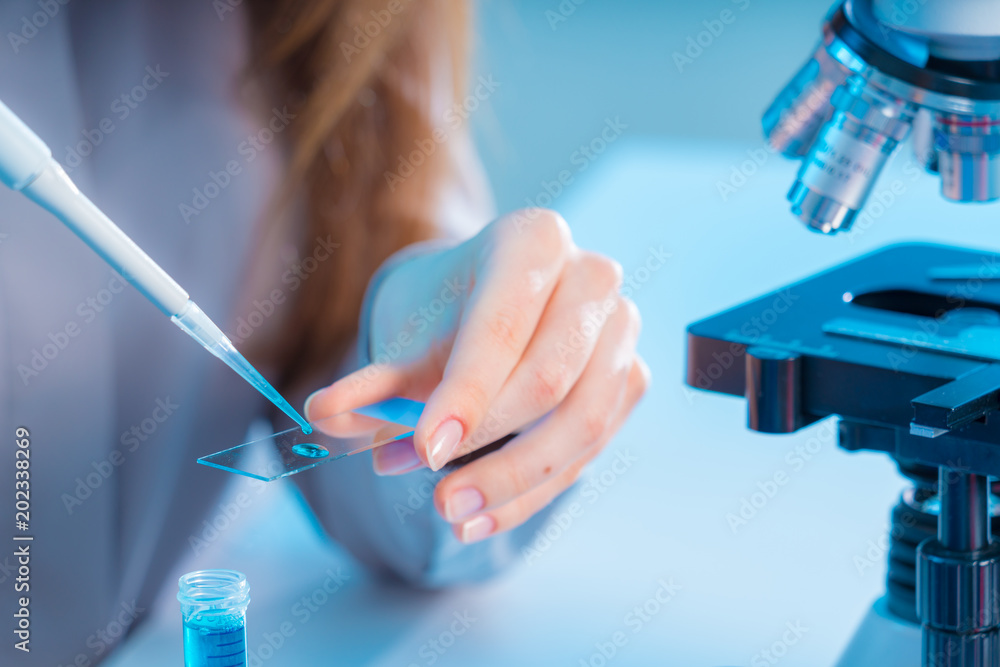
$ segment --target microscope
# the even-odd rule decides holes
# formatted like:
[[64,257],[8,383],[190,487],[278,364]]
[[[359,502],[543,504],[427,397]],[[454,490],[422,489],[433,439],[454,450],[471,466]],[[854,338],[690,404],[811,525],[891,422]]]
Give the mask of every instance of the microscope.
[[[938,245],[904,244],[881,250],[688,326],[687,383],[695,388],[746,397],[749,429],[764,433],[789,433],[822,419],[839,416],[839,447],[887,453],[911,483],[892,511],[886,594],[872,609],[839,663],[845,667],[913,665],[920,659],[925,667],[983,667],[1000,665],[1000,485],[994,480],[1000,477],[1000,255]],[[792,211],[810,230],[828,235],[850,232],[888,159],[908,137],[921,167],[940,176],[942,196],[956,202],[988,202],[1000,198],[1000,3],[995,0],[844,0],[833,7],[823,23],[821,40],[812,55],[763,115],[764,132],[773,149],[802,162],[788,196]],[[799,298],[778,316],[771,307],[778,295],[789,290]],[[748,325],[769,315],[767,331]],[[741,362],[720,365],[729,354]]]

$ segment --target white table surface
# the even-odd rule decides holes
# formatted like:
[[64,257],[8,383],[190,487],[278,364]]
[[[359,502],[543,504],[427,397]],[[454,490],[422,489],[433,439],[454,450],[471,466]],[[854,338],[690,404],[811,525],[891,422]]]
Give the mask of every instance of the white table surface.
[[[1000,247],[1000,206],[958,206],[941,200],[935,179],[904,169],[909,156],[899,156],[876,190],[885,190],[898,178],[904,191],[863,235],[828,239],[801,230],[783,198],[794,176],[796,165],[773,155],[725,202],[716,186],[757,147],[671,143],[633,137],[620,140],[552,203],[569,219],[578,243],[615,256],[630,274],[645,262],[652,247],[664,247],[673,257],[634,294],[645,319],[640,349],[654,372],[653,387],[623,430],[588,474],[608,481],[617,452],[627,452],[637,460],[606,487],[580,487],[572,493],[583,509],[540,556],[483,585],[433,593],[402,589],[375,582],[343,552],[323,541],[287,483],[251,490],[253,500],[208,552],[179,569],[223,565],[246,572],[254,588],[248,626],[249,644],[266,665],[603,665],[598,646],[621,632],[625,640],[608,665],[767,665],[759,653],[781,640],[789,623],[805,628],[797,642],[784,648],[781,666],[832,665],[883,585],[884,555],[859,572],[859,563],[887,530],[889,512],[903,483],[886,456],[839,451],[829,423],[789,436],[766,436],[746,431],[743,400],[691,391],[682,386],[686,324],[890,242],[920,239],[980,247]],[[137,630],[107,665],[181,665],[180,617],[170,589],[152,619]],[[749,523],[733,533],[725,517],[780,470],[789,479]],[[350,578],[308,617],[296,603],[320,589],[330,569]],[[628,613],[655,596],[661,580],[681,586],[673,598],[644,620]],[[817,437],[821,450],[798,470],[785,461],[787,453]],[[460,636],[450,634],[456,612],[475,619]],[[295,631],[271,652],[266,637],[282,630]],[[449,644],[439,652],[429,642]]]

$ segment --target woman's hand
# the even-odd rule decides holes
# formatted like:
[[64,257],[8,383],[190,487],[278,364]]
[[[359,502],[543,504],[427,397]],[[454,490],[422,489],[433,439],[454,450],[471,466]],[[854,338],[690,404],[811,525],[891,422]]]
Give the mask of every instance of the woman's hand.
[[412,437],[374,449],[375,471],[384,475],[401,474],[425,466],[438,471],[450,461],[511,433],[521,433],[506,445],[450,473],[437,484],[434,504],[462,541],[473,542],[520,525],[567,489],[613,436],[643,394],[649,382],[649,370],[635,351],[641,323],[636,305],[618,294],[623,272],[617,262],[574,246],[567,224],[555,212],[533,208],[501,218],[462,245],[408,259],[390,271],[375,296],[371,318],[373,363],[315,393],[306,403],[307,418],[316,420],[397,395],[428,403]]

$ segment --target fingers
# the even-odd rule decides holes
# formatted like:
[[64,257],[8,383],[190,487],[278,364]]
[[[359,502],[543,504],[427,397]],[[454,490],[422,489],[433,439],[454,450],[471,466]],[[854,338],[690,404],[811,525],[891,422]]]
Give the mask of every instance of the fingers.
[[559,473],[547,478],[539,485],[495,508],[485,510],[453,523],[453,531],[460,540],[466,543],[476,542],[496,534],[517,528],[544,508],[576,482],[585,468],[604,447],[626,418],[643,394],[648,383],[648,370],[641,360],[637,359],[630,376],[628,391],[613,425],[599,442],[586,453]]
[[373,450],[373,464],[376,474],[385,476],[404,474],[423,467],[423,462],[417,455],[414,448],[412,436],[383,445]]
[[[495,433],[482,427],[470,438],[460,454],[518,430],[544,416],[563,401],[580,378],[614,309],[620,304],[617,293],[621,283],[622,271],[618,262],[593,253],[575,249],[523,357],[491,406],[491,410],[500,417]],[[488,422],[482,426],[493,426]]]
[[426,367],[434,363],[435,355],[430,355],[421,361],[407,366],[396,366],[371,364],[313,393],[305,402],[304,411],[306,418],[319,431],[332,437],[349,438],[371,434],[387,423],[383,420],[353,413],[353,409],[396,396],[408,397],[427,375],[435,375],[433,370]]
[[357,437],[371,433],[383,425],[383,421],[352,413],[352,409],[400,394],[407,386],[410,369],[368,366],[357,371],[312,394],[306,401],[304,408],[305,417],[319,431],[332,437],[346,438]]
[[[565,472],[585,463],[597,455],[645,390],[648,382],[644,364],[635,358],[635,347],[640,325],[637,311],[632,303],[618,296],[619,305],[610,316],[595,350],[579,380],[559,407],[543,420],[496,452],[471,463],[442,480],[435,491],[435,503],[446,520],[458,523],[466,521],[474,514],[503,507],[556,479],[564,479]],[[498,530],[504,525],[503,517],[497,516]],[[526,500],[518,507],[529,506],[532,501]]]
[[561,493],[575,482],[586,463],[582,462],[564,471],[558,476],[506,505],[489,512],[483,512],[453,525],[453,532],[460,541],[467,544],[477,542],[516,527],[545,508]]
[[306,418],[310,421],[319,420],[404,393],[414,372],[411,368],[389,366],[377,366],[373,364],[360,369],[313,393],[306,401],[304,408]]
[[545,212],[527,230],[517,230],[510,220],[498,221],[482,236],[479,267],[476,272],[476,282],[440,383],[431,395],[415,433],[416,451],[432,469],[438,470],[451,458],[461,443],[483,423],[492,403],[523,355],[557,282],[571,247],[568,227],[557,214]]
[[[435,505],[464,541],[474,541],[521,524],[575,481],[586,464],[597,456],[626,418],[648,385],[648,370],[634,352],[640,324],[635,305],[618,295],[622,269],[611,260],[574,248],[564,221],[552,212],[537,212],[533,222],[519,230],[514,219],[499,220],[477,237],[453,249],[446,272],[437,257],[417,267],[414,259],[391,272],[376,299],[382,317],[372,317],[373,340],[395,340],[401,331],[410,337],[403,354],[386,353],[384,363],[367,366],[315,394],[307,401],[306,414],[311,421],[326,418],[320,428],[347,435],[367,426],[360,418],[335,416],[396,395],[427,401],[413,437],[384,444],[372,453],[376,473],[386,475],[403,474],[427,465],[436,471],[453,459],[514,431],[525,429],[506,446],[449,474],[436,488]],[[438,273],[456,274],[455,285],[466,285],[449,318],[428,307],[433,319],[408,315]],[[405,295],[400,308],[386,306],[393,295]]]
[[617,433],[648,389],[651,383],[651,372],[647,364],[640,356],[636,355],[629,373],[628,382],[624,399],[616,417],[609,430],[613,434]]

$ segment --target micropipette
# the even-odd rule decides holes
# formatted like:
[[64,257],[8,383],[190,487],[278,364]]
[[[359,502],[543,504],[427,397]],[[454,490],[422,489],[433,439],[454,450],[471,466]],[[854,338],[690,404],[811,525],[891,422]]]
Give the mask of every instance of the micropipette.
[[178,326],[231,368],[262,394],[299,424],[305,433],[312,432],[309,424],[235,348],[227,337],[176,282],[79,190],[60,165],[52,156],[51,149],[0,100],[0,181],[10,189],[20,192],[60,220]]

